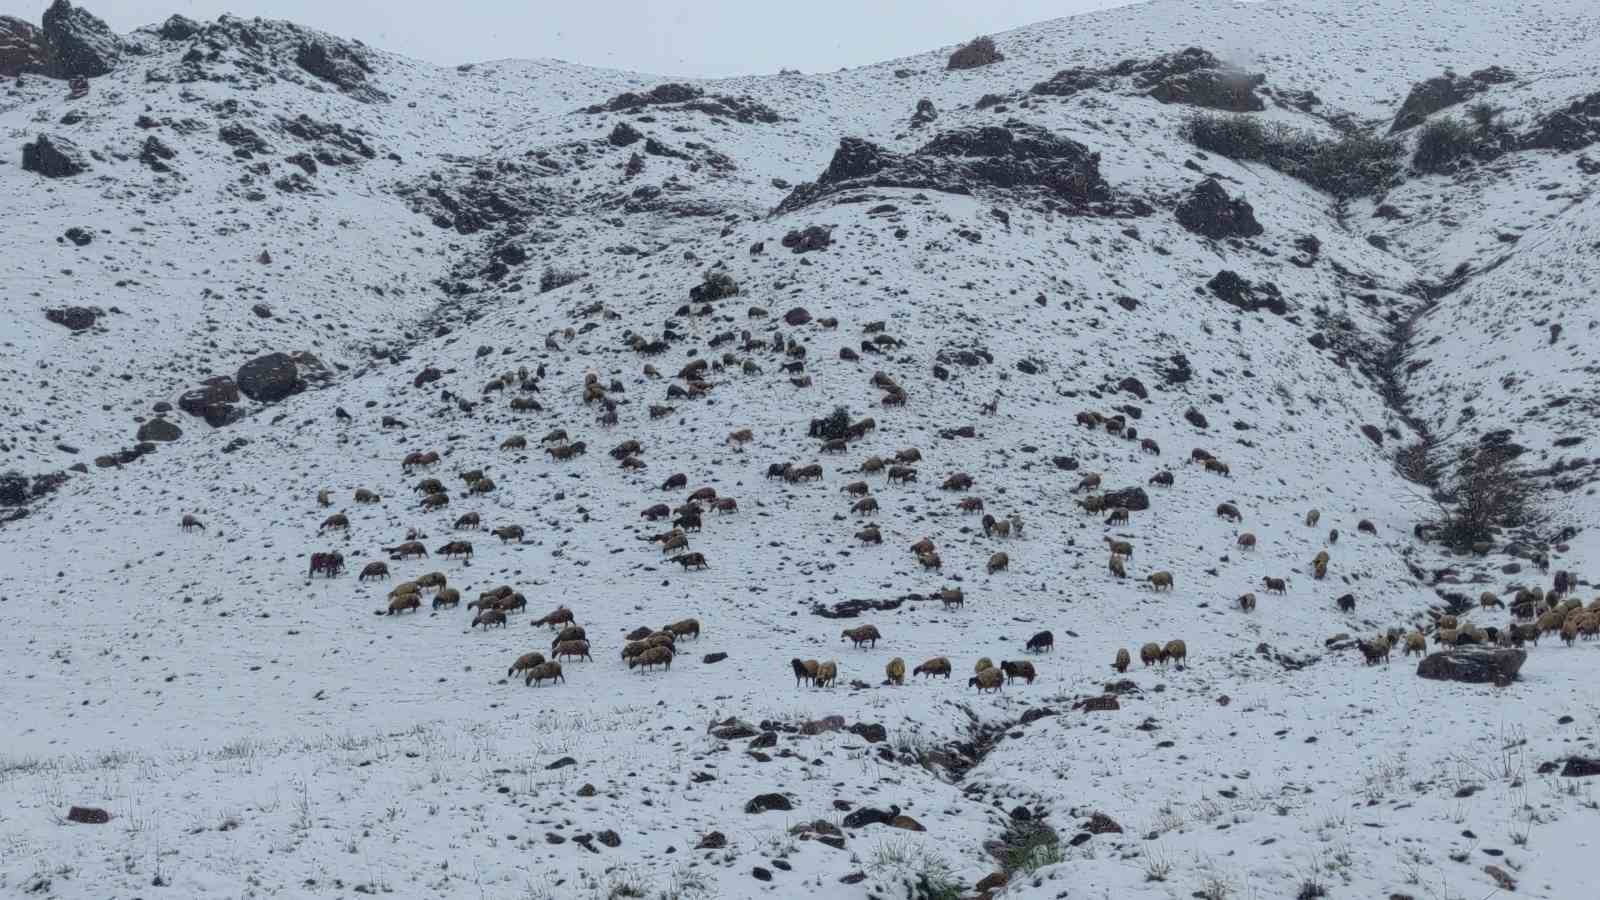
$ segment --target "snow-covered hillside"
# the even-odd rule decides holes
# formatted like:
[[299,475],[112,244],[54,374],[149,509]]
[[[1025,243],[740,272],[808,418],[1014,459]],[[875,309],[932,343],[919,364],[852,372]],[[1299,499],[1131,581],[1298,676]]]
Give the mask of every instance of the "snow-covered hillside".
[[[1588,2],[1162,1],[995,34],[997,61],[947,69],[952,47],[859,70],[694,82],[537,60],[441,69],[279,21],[176,19],[121,37],[60,2],[41,30],[0,19],[3,125],[0,400],[0,649],[0,895],[76,896],[891,897],[1577,897],[1591,880],[1587,838],[1600,820],[1585,762],[1600,755],[1595,640],[1558,630],[1588,620],[1593,525],[1595,249],[1600,246],[1600,13]],[[1490,657],[1521,672],[1500,686],[1420,678],[1403,649],[1415,630],[1439,663],[1451,635],[1510,638],[1518,598],[1559,632]],[[1438,529],[1473,497],[1462,452],[1515,487],[1529,514],[1470,535]],[[562,659],[562,681],[530,685],[512,663],[561,639],[533,621],[567,607],[593,656]],[[628,665],[630,638],[692,618],[667,667]],[[470,605],[501,584],[527,601],[491,629]],[[971,682],[982,659],[1033,666],[995,693]],[[384,614],[401,583],[437,572],[416,609]],[[671,553],[655,543],[703,490],[703,511]],[[1426,156],[1443,120],[1462,122],[1454,156]],[[834,684],[801,682],[791,660],[835,663]],[[1178,640],[1186,659],[1141,661],[1141,647]],[[104,824],[67,822],[72,806],[105,810]],[[880,636],[859,648],[839,632],[870,624]],[[328,578],[312,555],[337,552],[346,568]],[[912,671],[944,656],[949,678]]]

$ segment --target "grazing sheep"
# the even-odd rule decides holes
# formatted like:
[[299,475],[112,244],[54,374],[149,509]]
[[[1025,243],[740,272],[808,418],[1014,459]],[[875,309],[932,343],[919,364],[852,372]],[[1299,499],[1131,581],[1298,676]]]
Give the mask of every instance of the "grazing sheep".
[[570,625],[561,629],[560,631],[554,638],[551,645],[553,649],[563,643],[574,641],[585,641],[587,637],[585,629],[580,626]]
[[745,428],[730,433],[727,438],[727,443],[737,447],[753,440],[753,430],[749,428]]
[[1104,539],[1108,546],[1113,556],[1118,556],[1130,559],[1134,552],[1134,548],[1131,542],[1106,537]]
[[452,588],[446,588],[440,590],[433,599],[431,608],[436,609],[446,606],[454,607],[460,604],[460,593],[458,589]]
[[874,498],[869,496],[857,501],[851,508],[854,513],[861,515],[867,515],[872,513],[876,513],[879,509],[879,502]]
[[533,667],[528,672],[525,679],[525,685],[541,686],[544,681],[548,680],[554,682],[558,681],[564,683],[565,679],[559,662],[549,661]]
[[844,486],[840,490],[853,496],[864,496],[870,493],[870,486],[864,481],[856,481]]
[[879,528],[875,525],[869,525],[869,526],[855,533],[854,537],[864,544],[882,544],[882,537]]
[[987,573],[992,574],[998,571],[1008,569],[1009,563],[1009,556],[1004,552],[996,552],[990,558],[987,564]]
[[435,553],[446,558],[459,557],[470,559],[473,555],[473,546],[469,541],[450,541],[438,548]]
[[1159,571],[1147,576],[1147,580],[1151,586],[1151,589],[1155,591],[1165,590],[1169,591],[1173,590],[1174,584],[1174,578],[1171,572],[1167,571]]
[[1239,535],[1236,542],[1238,547],[1242,550],[1254,550],[1258,541],[1253,533],[1245,532]]
[[908,448],[895,452],[894,457],[895,461],[901,463],[914,463],[919,462],[922,458],[920,451],[916,448]]
[[358,580],[363,581],[381,578],[386,579],[391,577],[386,563],[382,562],[373,562],[366,565],[363,569]]
[[498,609],[480,609],[468,628],[475,628],[481,624],[486,632],[490,626],[497,625],[503,628],[506,624],[506,614]]
[[449,495],[444,493],[430,494],[424,497],[420,503],[421,507],[426,510],[431,510],[443,507],[448,505],[450,500]]
[[480,469],[475,469],[461,473],[460,478],[469,486],[484,478],[484,472]]
[[1216,515],[1220,518],[1227,519],[1235,523],[1242,521],[1242,517],[1237,507],[1230,503],[1220,503],[1216,508]]
[[820,480],[823,476],[823,470],[820,464],[814,463],[803,467],[791,468],[785,475],[785,481],[791,483],[806,480]]
[[1024,527],[1023,521],[1020,514],[1013,513],[1008,516],[1006,520],[1009,527],[1010,534],[1020,539],[1024,537],[1023,531]]
[[331,495],[328,489],[320,489],[317,493],[317,501],[320,507],[328,507],[332,505]]
[[934,595],[937,599],[941,600],[945,609],[964,606],[964,592],[959,588],[943,588]]
[[683,567],[686,571],[690,569],[705,569],[709,568],[708,564],[703,554],[699,552],[691,552],[674,557],[671,561],[678,564]]
[[1084,475],[1072,490],[1073,494],[1084,491],[1091,491],[1099,488],[1102,481],[1101,475],[1097,473],[1092,473]]
[[407,610],[416,611],[421,607],[420,597],[416,594],[404,594],[390,600],[387,611],[387,615],[393,615]]
[[1231,477],[1231,472],[1229,466],[1225,463],[1216,459],[1209,459],[1204,462],[1204,467],[1206,471],[1216,473],[1226,477]]
[[366,504],[377,503],[381,498],[376,493],[364,488],[359,488],[354,493],[354,502],[361,504]]
[[687,500],[691,502],[710,501],[716,499],[717,493],[714,488],[707,486],[696,490],[688,495]]
[[905,661],[901,658],[895,657],[887,664],[885,669],[886,677],[886,683],[897,686],[904,684],[905,668]]
[[348,530],[349,526],[349,519],[342,513],[328,516],[322,523],[318,530],[319,535],[326,530]]
[[818,672],[819,664],[817,660],[801,660],[797,658],[790,661],[796,678],[797,687],[803,682],[814,682]]
[[979,672],[969,680],[969,687],[975,687],[979,692],[988,691],[999,692],[1005,683],[1005,674],[1001,669],[991,668]]
[[558,660],[563,657],[593,660],[590,651],[589,641],[580,639],[560,642],[553,647],[552,658]]
[[942,560],[938,553],[934,552],[918,554],[918,561],[925,569],[942,570]]
[[935,551],[935,546],[930,538],[925,537],[910,546],[910,551],[914,554],[919,555]]
[[1480,594],[1479,600],[1481,609],[1488,609],[1496,607],[1504,607],[1503,603],[1497,595],[1492,592],[1484,592]]
[[182,531],[188,532],[196,529],[204,531],[205,527],[201,521],[191,514],[184,514],[181,520],[180,526]]
[[428,557],[428,552],[423,544],[419,541],[407,541],[393,547],[381,548],[394,559],[402,560],[414,557]]
[[1327,565],[1326,561],[1319,561],[1313,563],[1313,576],[1314,580],[1322,580],[1326,577],[1327,571]]
[[915,468],[909,466],[895,465],[888,468],[888,478],[890,482],[908,483],[917,480],[917,472]]
[[1003,519],[997,519],[986,513],[982,521],[986,536],[996,536],[1007,539],[1012,533],[1011,521]]
[[474,512],[463,515],[454,521],[453,528],[458,530],[465,528],[470,528],[475,530],[480,527],[481,521],[479,513]]
[[875,626],[869,624],[850,629],[845,629],[841,635],[841,641],[849,638],[855,648],[860,649],[864,643],[875,649],[875,643],[881,636]]
[[1175,639],[1170,641],[1161,649],[1160,660],[1163,666],[1170,662],[1175,662],[1181,670],[1184,666],[1187,651],[1185,641]]
[[426,574],[415,579],[415,583],[422,589],[436,589],[445,587],[447,583],[447,577],[441,572],[435,572]]
[[1313,565],[1326,565],[1330,558],[1329,552],[1325,549],[1320,551],[1319,551],[1313,559]]
[[679,472],[670,476],[665,480],[661,486],[661,490],[668,491],[684,488],[687,484],[687,474]]
[[1161,661],[1162,659],[1162,648],[1160,644],[1151,642],[1145,644],[1141,647],[1140,654],[1142,663],[1147,667]]
[[1319,522],[1321,513],[1319,509],[1313,508],[1306,513],[1304,520],[1306,527],[1315,527]]
[[913,671],[913,675],[922,675],[930,679],[935,676],[942,676],[948,680],[952,670],[951,664],[947,658],[942,656],[930,659],[919,665]]
[[834,661],[828,661],[819,664],[812,684],[819,688],[833,685],[837,681],[838,667]]
[[570,609],[563,605],[550,613],[531,622],[531,626],[547,626],[554,628],[570,624],[575,621],[574,615]]
[[525,672],[543,664],[545,660],[544,654],[537,652],[529,652],[517,658],[508,670],[508,678],[519,672]]
[[674,657],[673,651],[663,646],[657,646],[646,649],[642,652],[628,659],[627,664],[630,670],[636,667],[640,667],[641,671],[646,671],[653,666],[661,666],[669,670]]
[[[1112,667],[1119,673],[1125,673],[1131,663],[1130,653],[1124,648],[1119,648],[1116,654]],[[1154,645],[1146,645],[1146,648],[1152,647]],[[1157,655],[1159,655],[1159,648],[1156,649]],[[1150,665],[1147,660],[1145,665]]]
[[987,657],[981,657],[975,662],[974,671],[980,673],[993,667],[992,661]]
[[527,440],[525,436],[519,434],[507,438],[499,444],[499,449],[503,451],[508,450],[522,450],[527,448]]
[[1361,519],[1358,523],[1358,532],[1367,534],[1376,535],[1376,527],[1374,523],[1367,519]]
[[1126,508],[1118,507],[1113,509],[1111,513],[1104,523],[1109,526],[1126,525],[1130,522],[1130,514]]
[[1030,652],[1048,652],[1053,651],[1054,641],[1053,633],[1047,629],[1034,634],[1026,643],[1026,650]]
[[521,542],[525,536],[525,532],[523,527],[519,525],[508,525],[494,529],[491,533],[498,538],[504,543],[513,541]]
[[1148,483],[1155,485],[1166,487],[1172,487],[1174,483],[1174,475],[1169,471],[1160,471],[1150,478]]
[[702,531],[702,521],[697,507],[693,507],[672,521],[673,527],[686,531]]
[[659,503],[641,511],[640,516],[650,521],[655,521],[662,518],[671,516],[671,508],[665,503]]
[[1140,446],[1141,452],[1144,452],[1159,456],[1161,451],[1158,444],[1152,439],[1143,437],[1140,441]]
[[687,618],[666,626],[661,630],[671,634],[676,638],[691,636],[696,639],[700,636],[701,626],[697,618]]
[[1381,636],[1371,641],[1363,641],[1359,642],[1360,649],[1364,656],[1366,665],[1373,665],[1380,661],[1387,664],[1390,660],[1391,644],[1385,637]]
[[1032,684],[1036,676],[1035,668],[1030,661],[1002,661],[999,667],[1006,677],[1008,683],[1020,678],[1024,679],[1026,684]]
[[941,485],[941,490],[954,491],[965,490],[970,488],[973,483],[973,478],[969,475],[965,473],[957,473],[948,477]]
[[397,585],[391,589],[388,595],[391,598],[408,594],[420,594],[422,588],[414,581],[408,581]]
[[1252,593],[1245,593],[1238,598],[1237,603],[1241,611],[1246,612],[1251,612],[1255,610],[1256,606],[1256,596]]
[[1288,582],[1286,579],[1267,576],[1263,578],[1266,591],[1285,595]]
[[1356,604],[1356,599],[1352,593],[1347,593],[1335,599],[1337,607],[1341,612],[1350,613],[1354,612]]
[[1337,544],[1340,536],[1340,531],[1336,528],[1330,530],[1328,537],[1328,542],[1331,546]]
[[[1414,631],[1404,635],[1404,642],[1403,655],[1408,656],[1414,653],[1419,656],[1426,655],[1426,639],[1420,632]],[[1535,642],[1538,634],[1535,630]]]
[[1126,578],[1127,575],[1125,566],[1121,557],[1114,554],[1110,557],[1108,566],[1109,570],[1116,578],[1121,579]]

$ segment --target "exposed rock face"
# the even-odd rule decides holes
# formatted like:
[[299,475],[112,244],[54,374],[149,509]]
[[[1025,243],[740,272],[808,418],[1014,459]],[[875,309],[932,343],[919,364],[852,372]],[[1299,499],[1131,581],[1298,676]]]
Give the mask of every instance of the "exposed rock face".
[[169,17],[158,30],[158,34],[162,39],[172,41],[185,41],[202,32],[203,28],[198,22],[183,16],[175,14]]
[[924,98],[919,100],[910,121],[910,127],[919,128],[931,123],[938,118],[938,112],[930,99]]
[[124,51],[123,42],[105,23],[82,8],[75,8],[66,0],[56,0],[42,16],[43,34],[49,59],[49,74],[60,78],[93,77],[105,74],[117,65]]
[[625,92],[604,103],[586,107],[583,112],[594,114],[613,112],[632,112],[648,107],[660,107],[671,110],[694,111],[714,116],[730,118],[746,124],[755,123],[771,124],[783,120],[777,112],[747,96],[707,95],[698,87],[676,83],[663,83],[644,93]]
[[1418,664],[1417,675],[1423,678],[1474,683],[1489,683],[1505,685],[1516,679],[1519,671],[1527,656],[1523,649],[1462,648],[1430,654]]
[[110,821],[110,815],[103,809],[97,808],[73,806],[69,810],[66,817],[68,821],[81,824],[104,824]]
[[1600,91],[1577,99],[1563,109],[1551,113],[1540,119],[1530,133],[1523,137],[1519,145],[1526,149],[1546,149],[1567,152],[1580,150],[1600,141]]
[[342,43],[329,43],[314,40],[301,44],[297,50],[295,60],[297,65],[310,74],[347,91],[361,88],[365,83],[371,68],[364,55],[350,46]]
[[29,22],[8,16],[0,16],[0,77],[9,78],[24,74],[44,74],[47,70],[47,51],[43,32]]
[[1255,88],[1264,82],[1264,76],[1248,73],[1235,69],[1201,69],[1167,78],[1148,91],[1148,96],[1162,103],[1188,105],[1233,112],[1250,112],[1264,110],[1265,102],[1255,94]]
[[239,389],[244,395],[259,402],[275,402],[283,399],[303,388],[295,360],[287,354],[279,352],[266,355],[249,361],[239,369],[235,379]]
[[1150,505],[1148,496],[1142,487],[1134,486],[1106,493],[1103,498],[1106,508],[1121,508],[1136,512],[1147,510]]
[[87,171],[91,168],[87,156],[71,141],[60,136],[40,134],[34,142],[23,146],[22,169],[51,178],[71,177]]
[[1460,104],[1489,89],[1491,85],[1502,84],[1515,79],[1515,74],[1496,65],[1473,72],[1468,78],[1449,73],[1414,84],[1392,123],[1389,133],[1396,134],[1417,126],[1433,113]]
[[165,419],[157,418],[142,424],[138,430],[136,438],[141,442],[169,442],[177,440],[182,436],[182,431],[178,426]]
[[176,152],[154,135],[148,135],[143,144],[138,158],[140,162],[154,171],[161,173],[168,173],[174,170],[168,163],[176,157]]
[[793,253],[798,254],[816,250],[826,249],[831,244],[831,232],[829,228],[813,225],[801,230],[795,230],[786,234],[782,241],[782,245],[791,249]]
[[1277,286],[1271,282],[1254,283],[1229,270],[1222,270],[1207,283],[1207,287],[1220,299],[1247,312],[1255,312],[1264,308],[1280,316],[1287,314],[1288,306]]
[[1043,196],[1073,212],[1112,215],[1130,211],[1114,202],[1112,191],[1099,172],[1099,155],[1079,143],[1014,119],[1001,126],[968,127],[944,132],[911,154],[896,153],[860,138],[843,138],[828,167],[815,182],[800,185],[778,206],[778,212],[794,211],[840,192],[874,187],[913,188],[967,195],[994,190],[1023,191]]
[[960,47],[952,53],[947,62],[947,70],[961,70],[982,67],[1002,61],[1005,57],[996,47],[992,39],[986,36],[981,36]]
[[1216,179],[1208,178],[1193,187],[1175,210],[1177,220],[1187,230],[1214,239],[1229,237],[1253,237],[1262,234],[1263,228],[1255,218],[1250,204],[1242,199],[1231,198]]
[[83,331],[93,326],[98,318],[102,313],[95,308],[73,306],[46,310],[46,319],[74,331]]
[[226,375],[208,379],[202,386],[189,391],[179,397],[178,407],[191,415],[202,418],[214,428],[223,427],[237,420],[239,414],[233,404],[239,400],[240,393],[234,380]]

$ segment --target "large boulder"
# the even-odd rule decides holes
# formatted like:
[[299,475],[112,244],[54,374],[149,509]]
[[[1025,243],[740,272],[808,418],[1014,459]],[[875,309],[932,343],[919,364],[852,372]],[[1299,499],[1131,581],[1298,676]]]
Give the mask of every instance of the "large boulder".
[[155,418],[141,425],[137,432],[137,440],[141,442],[169,442],[177,440],[182,436],[182,431],[177,425],[163,418]]
[[1005,57],[996,47],[994,41],[989,36],[981,36],[957,48],[949,57],[947,63],[947,70],[961,70],[981,67],[1002,61]]
[[290,355],[281,352],[270,354],[253,359],[241,366],[235,377],[239,390],[250,399],[266,403],[279,401],[304,388],[296,363]]
[[93,326],[102,313],[98,308],[72,306],[67,307],[47,309],[45,313],[47,320],[65,327],[73,331],[83,331]]
[[239,415],[234,404],[240,399],[240,392],[234,380],[227,376],[217,376],[206,381],[199,387],[186,392],[179,397],[178,406],[189,414],[203,419],[214,428],[220,428],[235,422]]
[[123,42],[103,21],[81,8],[74,8],[68,0],[56,0],[42,16],[43,34],[49,58],[49,74],[59,78],[94,77],[108,73],[119,63],[125,48]]
[[63,137],[41,133],[34,142],[23,145],[22,168],[49,178],[71,177],[87,171],[91,168],[86,154],[73,142]]
[[199,23],[182,15],[174,14],[167,19],[158,30],[159,36],[165,40],[177,42],[185,41],[203,32],[203,26]]
[[1280,316],[1288,314],[1288,304],[1275,284],[1267,281],[1252,282],[1229,270],[1222,270],[1205,285],[1217,297],[1227,303],[1247,312],[1253,312],[1266,309]]
[[1532,130],[1521,138],[1520,146],[1527,149],[1546,149],[1567,152],[1580,150],[1600,141],[1600,90],[1575,100],[1566,107],[1552,112],[1539,119]]
[[9,78],[24,74],[44,74],[47,70],[47,51],[43,32],[29,22],[9,16],[0,16],[0,77]]
[[1214,239],[1229,237],[1253,237],[1262,234],[1263,228],[1255,218],[1250,204],[1241,198],[1231,198],[1215,178],[1207,178],[1191,189],[1175,210],[1176,219],[1186,230]]
[[1436,652],[1425,657],[1418,665],[1417,674],[1423,678],[1471,683],[1490,683],[1504,686],[1515,679],[1527,655],[1525,650],[1469,647]]
[[319,41],[310,41],[297,48],[296,65],[316,77],[346,90],[350,90],[363,86],[371,66],[361,53],[341,43],[326,43]]
[[1487,90],[1492,86],[1515,80],[1515,74],[1498,66],[1491,66],[1463,77],[1447,71],[1443,75],[1416,83],[1411,89],[1392,123],[1389,133],[1396,134],[1417,126],[1433,113],[1462,103]]
[[1147,510],[1150,505],[1148,496],[1142,487],[1134,486],[1108,492],[1103,497],[1106,508],[1120,508],[1135,512]]
[[1164,104],[1179,104],[1233,112],[1255,112],[1265,109],[1265,102],[1254,93],[1256,87],[1264,82],[1264,76],[1235,69],[1223,68],[1219,69],[1201,69],[1171,76],[1158,83],[1147,92],[1148,96]]

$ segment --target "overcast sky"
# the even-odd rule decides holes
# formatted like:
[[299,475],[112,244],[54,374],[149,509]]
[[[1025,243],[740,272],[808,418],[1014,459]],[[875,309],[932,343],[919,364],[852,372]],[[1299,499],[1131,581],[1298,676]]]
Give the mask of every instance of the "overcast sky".
[[[781,68],[821,71],[869,64],[964,41],[970,37],[1076,13],[1128,4],[1129,0],[715,0],[341,0],[75,0],[123,33],[178,13],[197,19],[211,19],[224,12],[289,20],[442,65],[506,58],[556,58],[576,63],[668,75],[706,77],[775,72]],[[51,0],[10,0],[7,11],[37,21]]]

